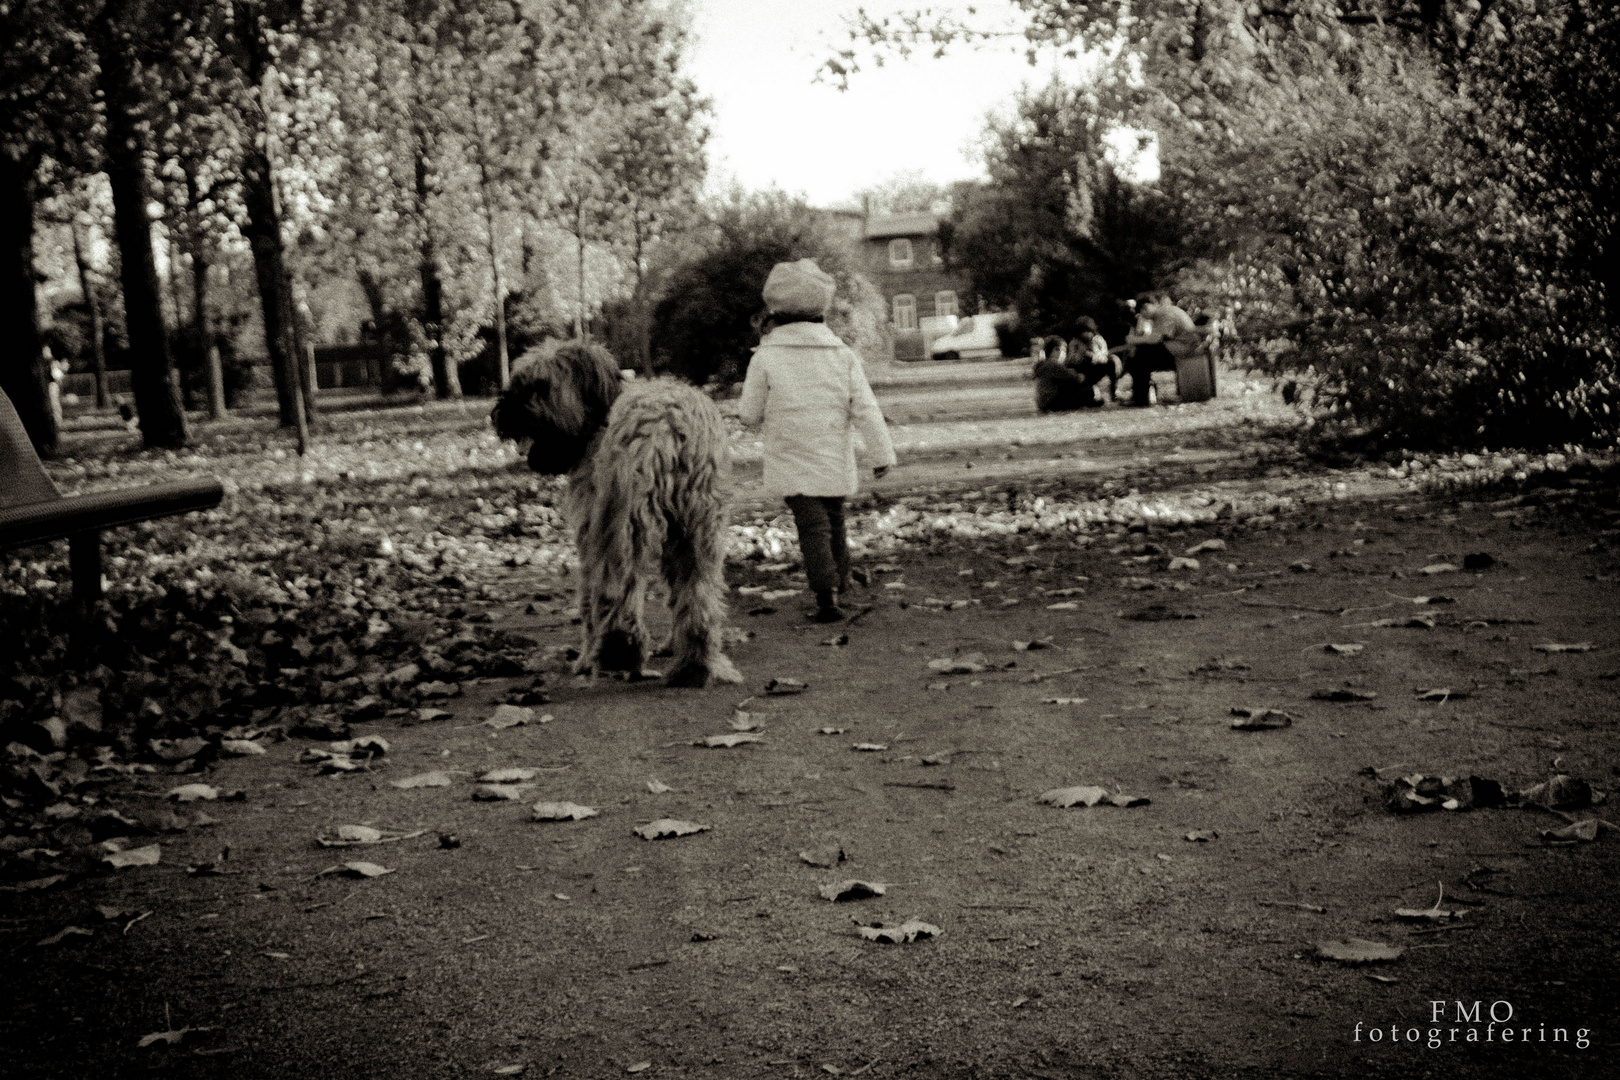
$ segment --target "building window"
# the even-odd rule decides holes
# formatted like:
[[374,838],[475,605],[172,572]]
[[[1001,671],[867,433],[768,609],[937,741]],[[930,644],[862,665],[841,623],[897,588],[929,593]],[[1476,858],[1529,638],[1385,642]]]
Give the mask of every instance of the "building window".
[[893,324],[897,330],[914,330],[918,328],[917,306],[915,296],[908,294],[900,294],[893,297]]
[[913,251],[911,241],[905,238],[899,238],[889,241],[889,261],[892,268],[897,269],[910,269],[913,264]]
[[947,290],[935,293],[934,301],[935,307],[935,315],[941,317],[958,315],[958,302],[956,292]]

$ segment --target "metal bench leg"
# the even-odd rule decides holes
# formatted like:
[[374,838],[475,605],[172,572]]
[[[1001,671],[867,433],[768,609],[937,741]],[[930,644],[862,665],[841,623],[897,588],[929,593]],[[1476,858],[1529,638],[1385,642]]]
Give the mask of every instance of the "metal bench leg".
[[102,598],[102,563],[99,533],[92,531],[72,534],[69,539],[70,551],[70,564],[74,601],[81,619],[88,616],[95,606]]

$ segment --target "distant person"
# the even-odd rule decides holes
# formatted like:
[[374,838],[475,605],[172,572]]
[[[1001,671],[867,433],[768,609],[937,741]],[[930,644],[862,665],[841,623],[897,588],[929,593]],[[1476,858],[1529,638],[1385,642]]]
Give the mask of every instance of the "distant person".
[[859,490],[853,435],[861,435],[876,478],[897,461],[889,432],[858,356],[823,323],[834,296],[834,280],[809,258],[774,266],[763,289],[764,311],[759,324],[763,337],[751,360],[738,403],[738,414],[744,424],[764,426],[764,488],[784,499],[793,514],[808,582],[818,605],[813,617],[819,623],[839,622],[845,615],[837,603],[850,582],[850,560],[845,528],[844,499]]
[[1154,371],[1175,370],[1177,360],[1190,355],[1203,345],[1203,336],[1188,313],[1173,303],[1165,292],[1144,293],[1135,303],[1137,321],[1125,342],[1132,347],[1125,367],[1132,380],[1132,406],[1145,406],[1152,403],[1151,376]]
[[49,377],[48,392],[49,406],[55,424],[60,427],[63,421],[62,383],[66,373],[66,369],[62,362],[55,358],[49,346],[43,346],[42,356],[49,366]]
[[1117,383],[1124,370],[1122,362],[1110,352],[1106,340],[1090,317],[1081,317],[1078,324],[1080,333],[1069,345],[1066,363],[1090,387],[1096,387],[1100,399],[1100,382],[1106,378],[1109,383],[1108,401],[1117,399]]
[[1062,338],[1054,335],[1041,340],[1037,359],[1032,373],[1036,383],[1036,403],[1038,411],[1045,413],[1072,411],[1101,404],[1092,385],[1088,383],[1067,362],[1067,347]]

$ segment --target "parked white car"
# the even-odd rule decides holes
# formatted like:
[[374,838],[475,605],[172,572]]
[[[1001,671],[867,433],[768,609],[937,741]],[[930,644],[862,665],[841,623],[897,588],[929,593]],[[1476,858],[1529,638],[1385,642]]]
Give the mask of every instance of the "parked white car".
[[1000,358],[1002,354],[996,327],[1009,323],[1014,317],[1009,313],[986,313],[960,319],[952,332],[933,340],[930,349],[930,358],[939,360]]

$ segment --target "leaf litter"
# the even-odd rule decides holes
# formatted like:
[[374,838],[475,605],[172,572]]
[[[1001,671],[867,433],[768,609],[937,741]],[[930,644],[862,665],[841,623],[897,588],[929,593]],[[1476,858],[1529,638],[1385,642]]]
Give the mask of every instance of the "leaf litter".
[[559,821],[570,820],[577,821],[599,816],[601,810],[567,801],[548,801],[535,804],[532,808],[532,821]]

